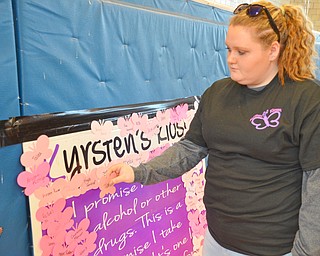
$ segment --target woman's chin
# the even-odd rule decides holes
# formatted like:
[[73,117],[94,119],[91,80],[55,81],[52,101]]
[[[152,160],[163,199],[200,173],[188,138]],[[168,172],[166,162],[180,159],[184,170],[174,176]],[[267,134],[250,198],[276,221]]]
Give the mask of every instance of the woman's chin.
[[237,75],[233,75],[231,74],[230,76],[232,80],[240,84],[241,85],[245,85],[244,80],[242,79],[238,76]]

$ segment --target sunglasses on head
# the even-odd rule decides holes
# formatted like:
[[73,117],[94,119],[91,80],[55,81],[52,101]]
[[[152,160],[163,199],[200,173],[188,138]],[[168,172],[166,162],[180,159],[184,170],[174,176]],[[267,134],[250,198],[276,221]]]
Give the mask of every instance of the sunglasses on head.
[[245,4],[241,4],[232,12],[235,14],[237,14],[243,11],[244,10],[246,10],[246,14],[250,17],[255,17],[261,13],[263,11],[265,12],[268,18],[270,24],[272,28],[277,35],[278,39],[278,42],[280,42],[280,33],[275,22],[267,8],[265,6],[257,4],[251,4],[243,3]]

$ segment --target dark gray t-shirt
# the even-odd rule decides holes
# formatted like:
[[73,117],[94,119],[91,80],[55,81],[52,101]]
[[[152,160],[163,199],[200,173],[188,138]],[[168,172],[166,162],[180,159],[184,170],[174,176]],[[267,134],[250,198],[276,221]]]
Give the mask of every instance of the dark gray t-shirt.
[[253,255],[278,255],[290,252],[295,234],[298,229],[298,215],[301,202],[301,185],[302,171],[314,170],[320,167],[320,88],[314,81],[296,82],[286,81],[285,86],[280,86],[277,77],[261,91],[255,91],[240,85],[228,78],[214,83],[203,95],[197,112],[186,135],[186,139],[200,146],[208,148],[208,167],[206,171],[206,183],[204,200],[206,207],[209,230],[214,238],[224,247],[238,252]]

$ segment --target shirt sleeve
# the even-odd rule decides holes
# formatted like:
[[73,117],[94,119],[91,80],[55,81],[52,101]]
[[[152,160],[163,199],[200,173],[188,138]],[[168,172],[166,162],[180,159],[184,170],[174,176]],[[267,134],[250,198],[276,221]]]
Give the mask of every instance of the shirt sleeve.
[[299,158],[301,166],[304,171],[309,171],[316,170],[320,165],[320,127],[320,86],[316,86],[310,89],[311,96],[305,99],[301,104],[298,115],[300,114],[303,118],[296,122],[298,123],[300,128],[299,137]]
[[178,177],[190,170],[198,164],[207,154],[207,148],[198,145],[186,139],[182,139],[181,141],[175,143],[159,156],[156,157],[146,163],[134,168],[135,178],[134,182],[139,182],[146,185],[154,184],[166,180]]
[[299,229],[296,234],[292,251],[292,256],[313,256],[320,255],[320,189],[320,168],[312,171],[304,172],[303,171],[302,191],[302,204],[300,209],[299,218]]
[[187,132],[185,136],[185,140],[186,139],[193,142],[201,147],[207,147],[207,145],[204,138],[203,139],[202,128],[202,114],[203,108],[205,104],[206,95],[207,95],[210,88],[206,90],[206,91],[201,97],[200,103],[198,108],[190,124],[189,130]]

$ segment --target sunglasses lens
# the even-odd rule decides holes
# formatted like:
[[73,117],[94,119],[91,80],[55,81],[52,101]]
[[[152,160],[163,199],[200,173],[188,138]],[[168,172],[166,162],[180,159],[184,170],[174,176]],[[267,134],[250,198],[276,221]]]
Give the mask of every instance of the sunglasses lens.
[[249,4],[240,4],[234,11],[233,13],[236,14],[240,13],[242,11],[247,8],[248,8]]
[[234,11],[233,13],[235,14],[239,14],[241,12],[246,9],[247,10],[246,13],[249,17],[254,17],[258,15],[264,10],[268,18],[270,24],[272,28],[275,32],[276,33],[278,38],[278,42],[280,42],[280,33],[275,22],[272,17],[267,8],[262,5],[256,4],[240,4]]
[[252,17],[254,17],[261,13],[261,12],[263,9],[263,7],[261,6],[256,5],[252,5],[248,8],[247,13],[248,15]]

